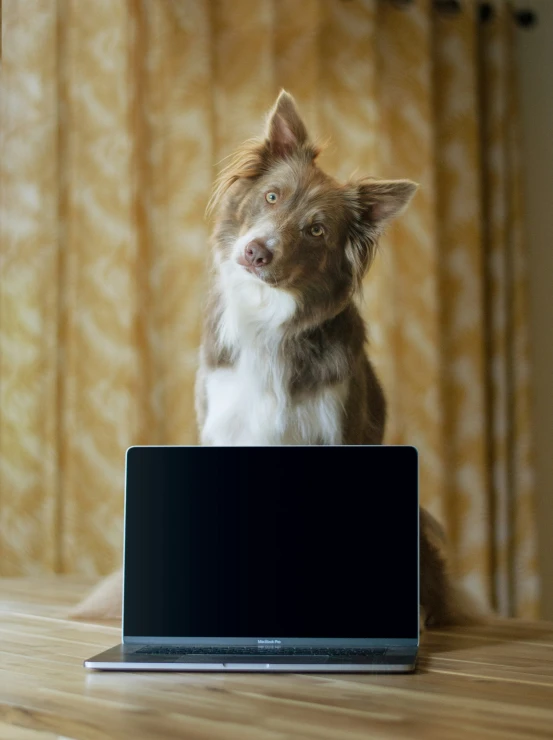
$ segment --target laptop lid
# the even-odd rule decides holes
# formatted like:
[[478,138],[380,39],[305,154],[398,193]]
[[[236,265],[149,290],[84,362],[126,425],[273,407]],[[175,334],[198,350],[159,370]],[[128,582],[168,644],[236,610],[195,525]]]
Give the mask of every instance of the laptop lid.
[[405,446],[307,446],[261,447],[138,446],[127,449],[126,466],[123,633],[124,643],[239,645],[321,645],[330,646],[415,645],[419,643],[418,544],[418,464],[416,448]]

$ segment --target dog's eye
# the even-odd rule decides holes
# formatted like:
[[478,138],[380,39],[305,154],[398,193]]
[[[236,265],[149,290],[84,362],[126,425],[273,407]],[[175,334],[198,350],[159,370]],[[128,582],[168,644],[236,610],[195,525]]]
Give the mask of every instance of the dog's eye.
[[268,203],[273,204],[277,201],[278,197],[277,193],[273,192],[270,192],[266,193],[265,198]]
[[324,230],[322,226],[319,224],[315,224],[311,226],[310,231],[311,235],[318,237],[322,236],[324,234]]

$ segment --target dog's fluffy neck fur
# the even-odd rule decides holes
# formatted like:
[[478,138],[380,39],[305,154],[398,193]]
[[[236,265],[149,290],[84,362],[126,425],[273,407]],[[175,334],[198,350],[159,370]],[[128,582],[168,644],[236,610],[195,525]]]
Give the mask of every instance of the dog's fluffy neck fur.
[[203,444],[342,444],[344,406],[348,388],[347,349],[335,343],[332,350],[331,366],[324,362],[322,348],[329,345],[324,335],[337,334],[338,324],[343,323],[350,309],[344,309],[344,316],[331,318],[322,324],[309,326],[293,296],[284,291],[274,288],[225,263],[217,271],[213,301],[213,336],[203,346],[214,366],[206,378],[206,388],[209,404],[202,431]]
[[217,329],[217,337],[220,347],[226,349],[235,357],[242,351],[250,349],[255,351],[263,347],[275,350],[280,346],[290,327],[298,308],[297,302],[289,293],[272,287],[249,275],[232,263],[225,262],[217,267],[216,289],[220,302],[220,316]]

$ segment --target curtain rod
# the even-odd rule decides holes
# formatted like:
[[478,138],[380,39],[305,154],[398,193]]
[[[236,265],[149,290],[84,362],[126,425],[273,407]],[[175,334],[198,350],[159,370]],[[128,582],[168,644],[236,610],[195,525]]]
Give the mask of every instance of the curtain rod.
[[[524,28],[529,28],[535,25],[538,21],[537,15],[532,9],[513,9],[512,14],[517,25]],[[433,0],[433,4],[436,9],[446,13],[455,14],[463,10],[463,4],[462,0]],[[493,19],[495,11],[493,4],[489,2],[480,2],[479,6],[480,18],[484,23]],[[390,0],[391,3],[401,8],[405,8],[412,4],[415,0]]]

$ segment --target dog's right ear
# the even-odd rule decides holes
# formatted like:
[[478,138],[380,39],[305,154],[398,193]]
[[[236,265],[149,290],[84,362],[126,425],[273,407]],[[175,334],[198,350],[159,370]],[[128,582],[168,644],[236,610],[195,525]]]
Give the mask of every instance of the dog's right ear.
[[315,158],[319,152],[318,148],[310,144],[306,128],[299,114],[293,97],[283,89],[268,117],[264,140],[249,140],[236,150],[218,177],[206,210],[207,217],[216,210],[228,189],[238,180],[255,178],[267,169],[274,158],[284,158],[290,156],[300,149],[311,159]]
[[268,117],[266,131],[266,140],[270,153],[274,156],[283,158],[289,156],[308,143],[309,139],[306,128],[298,112],[294,98],[283,89]]

